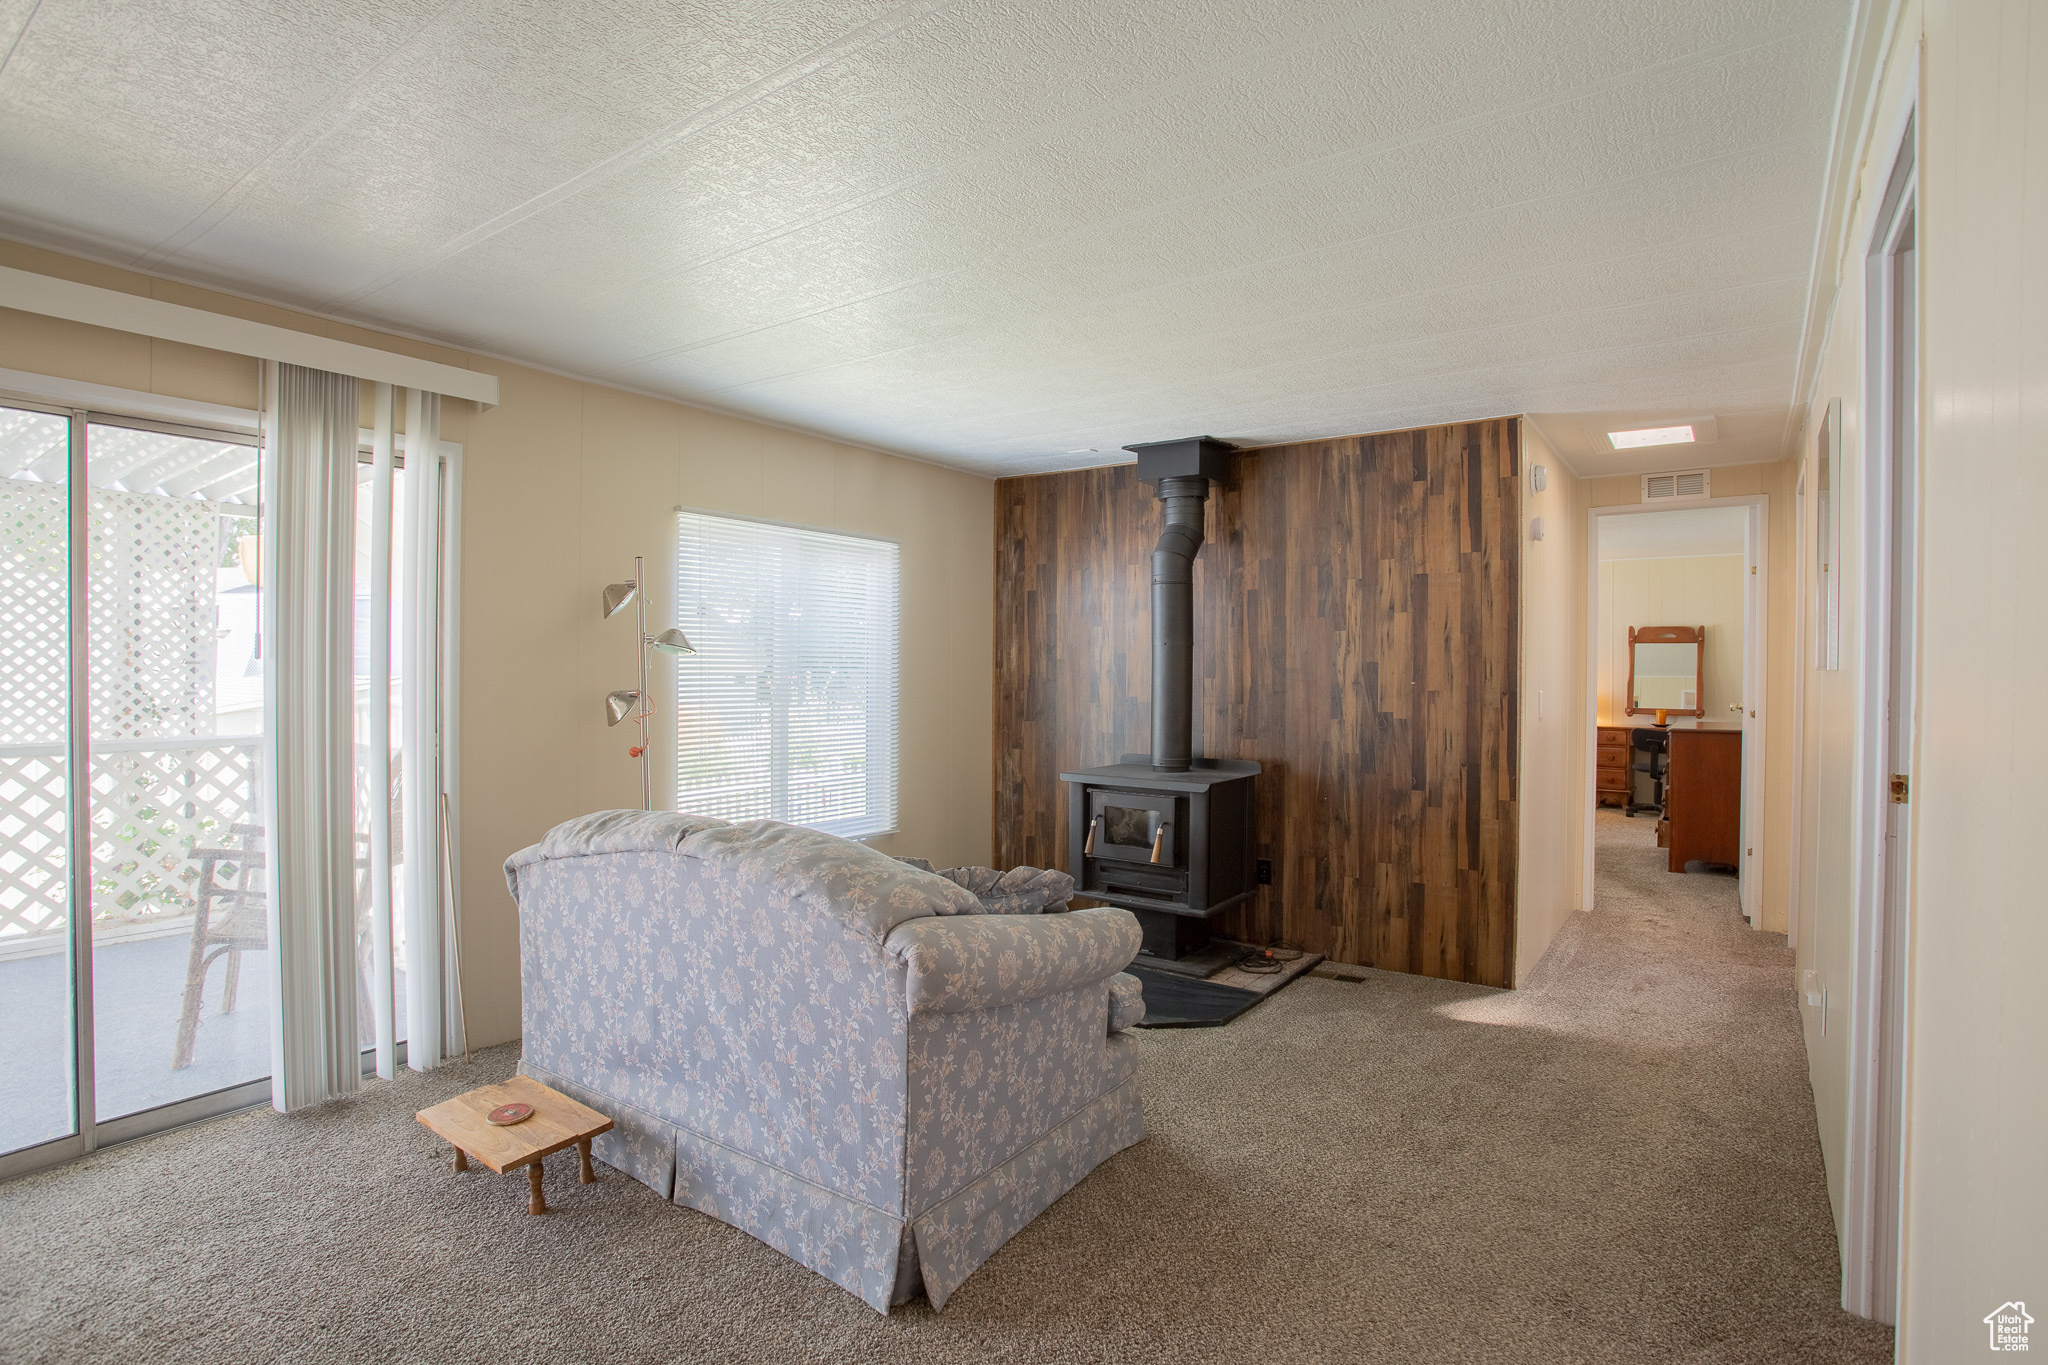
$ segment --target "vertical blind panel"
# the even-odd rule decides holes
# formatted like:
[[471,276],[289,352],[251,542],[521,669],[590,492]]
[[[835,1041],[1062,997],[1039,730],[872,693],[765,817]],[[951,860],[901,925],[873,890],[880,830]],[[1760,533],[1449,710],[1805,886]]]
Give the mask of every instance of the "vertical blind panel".
[[683,511],[678,522],[676,621],[699,651],[676,661],[676,805],[679,810],[731,819],[772,818],[850,837],[890,832],[896,825],[899,550],[893,542]]

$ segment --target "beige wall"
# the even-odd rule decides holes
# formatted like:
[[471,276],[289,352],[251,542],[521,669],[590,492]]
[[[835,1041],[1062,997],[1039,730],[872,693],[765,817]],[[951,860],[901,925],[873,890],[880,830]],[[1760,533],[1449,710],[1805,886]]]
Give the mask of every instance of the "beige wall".
[[[473,1040],[481,1046],[519,1034],[517,918],[500,870],[504,858],[561,820],[591,809],[638,804],[637,766],[625,753],[624,731],[603,726],[601,697],[635,675],[632,627],[598,618],[601,585],[630,574],[634,554],[647,556],[655,622],[669,600],[674,508],[680,504],[893,538],[901,543],[900,832],[876,846],[949,863],[985,861],[990,843],[993,554],[993,482],[979,477],[31,249],[0,241],[0,263],[498,374],[503,401],[488,413],[453,399],[444,406],[443,438],[463,444],[460,813],[466,975]],[[241,357],[0,309],[0,367],[250,408],[256,404],[256,362]]]
[[1876,130],[1856,176],[1840,286],[1799,451],[1810,459],[1829,399],[1842,399],[1842,669],[1812,669],[1810,623],[1803,621],[1799,667],[1806,673],[1798,871],[1799,963],[1827,983],[1825,1011],[1802,1005],[1823,1150],[1840,1227],[1849,1126],[1850,1022],[1861,990],[1854,968],[1859,875],[1873,860],[1855,838],[1855,800],[1887,774],[1858,770],[1862,660],[1874,614],[1863,519],[1875,451],[1866,451],[1864,252],[1917,78],[1921,332],[1918,695],[1912,781],[1912,876],[1907,981],[1906,1121],[1899,1359],[1930,1364],[1976,1357],[1986,1349],[1983,1316],[2009,1299],[2048,1300],[2048,1167],[2041,1159],[2048,1109],[2048,998],[2036,980],[2048,951],[2048,917],[2035,847],[2048,820],[2048,796],[2034,775],[2048,767],[2048,724],[2028,682],[2048,669],[2038,612],[2004,586],[2047,580],[2048,418],[2039,390],[2048,368],[2048,259],[2040,227],[2048,218],[2048,14],[2026,0],[1933,1],[1904,5],[1878,91]]
[[1628,724],[1625,695],[1629,679],[1628,630],[1649,626],[1704,626],[1701,695],[1707,721],[1734,720],[1729,708],[1743,700],[1743,647],[1746,556],[1740,554],[1608,560],[1600,563],[1599,598],[1597,705],[1601,723]]
[[[1521,707],[1515,985],[1522,985],[1567,918],[1582,905],[1583,852],[1589,797],[1585,788],[1586,579],[1585,484],[1570,472],[1530,422],[1521,422],[1524,512],[1521,599]],[[1535,464],[1546,468],[1547,489],[1537,494],[1527,484],[1527,470]],[[1528,518],[1543,518],[1544,540],[1529,540]]]
[[1984,1349],[1982,1316],[2013,1297],[2035,1306],[2037,1342],[2048,1339],[2048,1012],[2040,978],[2048,953],[2048,904],[2039,849],[2048,814],[2048,709],[2039,704],[2038,679],[2048,675],[2048,637],[2036,592],[2048,575],[2048,167],[2048,9],[2035,0],[1928,0],[1924,36],[1920,216],[1923,317],[1921,615],[1918,748],[1914,774],[1914,888],[1911,931],[1902,1358],[1918,1362],[1955,1361]]
[[[1842,1232],[1849,1123],[1851,1021],[1856,1003],[1854,902],[1859,856],[1855,835],[1856,746],[1860,659],[1868,628],[1867,586],[1859,569],[1866,551],[1859,512],[1868,493],[1863,405],[1863,246],[1847,250],[1807,417],[1798,439],[1794,486],[1814,487],[1811,467],[1820,424],[1832,399],[1842,400],[1841,465],[1837,487],[1840,539],[1834,562],[1840,574],[1840,669],[1823,670],[1813,667],[1813,497],[1796,498],[1800,590],[1795,607],[1798,633],[1793,666],[1802,676],[1803,705],[1798,721],[1799,800],[1793,837],[1799,851],[1794,880],[1796,969],[1815,972],[1820,1004],[1799,993],[1819,1134],[1838,1238]],[[1850,243],[1867,244],[1896,145],[1868,155],[1852,188],[1856,209],[1846,230]],[[1909,97],[1916,11],[1900,31],[1907,56],[1894,58],[1881,86],[1877,125],[1894,131]]]

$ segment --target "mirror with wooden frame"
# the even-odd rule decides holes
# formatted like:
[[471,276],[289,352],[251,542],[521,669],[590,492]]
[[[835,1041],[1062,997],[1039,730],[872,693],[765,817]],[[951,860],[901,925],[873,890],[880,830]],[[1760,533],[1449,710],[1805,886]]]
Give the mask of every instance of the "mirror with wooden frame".
[[1630,671],[1626,714],[1635,715],[1663,711],[1672,716],[1705,717],[1702,694],[1704,627],[1658,627],[1631,627],[1628,633]]

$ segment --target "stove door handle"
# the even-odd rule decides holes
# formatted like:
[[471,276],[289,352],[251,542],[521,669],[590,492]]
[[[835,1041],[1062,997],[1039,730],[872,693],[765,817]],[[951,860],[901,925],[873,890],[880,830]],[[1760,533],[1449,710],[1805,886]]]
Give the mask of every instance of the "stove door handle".
[[1099,815],[1090,822],[1084,842],[1083,856],[1092,856],[1095,842],[1096,830],[1102,820]]
[[1164,837],[1166,832],[1172,823],[1162,819],[1154,839],[1149,862],[1156,865],[1160,863]]

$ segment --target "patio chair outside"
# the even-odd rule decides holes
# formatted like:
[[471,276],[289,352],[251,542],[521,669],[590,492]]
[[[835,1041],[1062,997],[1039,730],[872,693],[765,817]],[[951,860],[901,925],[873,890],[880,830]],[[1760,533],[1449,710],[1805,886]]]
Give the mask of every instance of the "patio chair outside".
[[[239,837],[243,848],[193,848],[187,856],[200,867],[194,887],[195,912],[188,969],[171,1070],[182,1070],[191,1064],[202,1008],[205,979],[214,961],[227,956],[220,1014],[232,1013],[236,1006],[242,952],[267,950],[267,905],[261,872],[265,869],[262,826],[238,823],[230,828],[230,842]],[[372,898],[368,836],[359,833],[355,848],[359,1026],[365,1046],[371,1045],[371,930],[368,917]],[[402,861],[402,754],[392,759],[390,792],[393,864]],[[359,748],[356,772],[368,770]],[[225,884],[218,877],[224,864],[229,870]]]
[[[236,1003],[242,952],[268,948],[267,910],[262,873],[265,867],[262,826],[239,824],[231,826],[229,843],[239,837],[242,848],[194,848],[189,856],[200,866],[194,890],[195,910],[187,975],[171,1070],[182,1070],[191,1064],[207,972],[215,960],[226,956],[221,1013],[232,1013]],[[229,880],[224,883],[219,878],[224,867]]]

